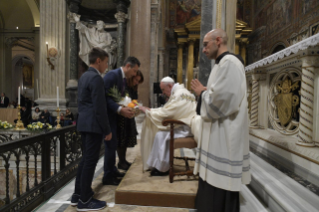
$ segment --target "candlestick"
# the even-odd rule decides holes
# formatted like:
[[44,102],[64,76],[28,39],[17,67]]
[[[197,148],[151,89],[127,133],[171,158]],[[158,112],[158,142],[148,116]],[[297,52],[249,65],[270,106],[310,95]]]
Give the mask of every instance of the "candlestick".
[[[20,106],[20,102],[18,105],[18,119],[16,125],[15,130],[24,130],[25,129],[24,126],[23,122],[21,120],[21,116],[20,111],[21,107]],[[20,87],[19,88],[20,90]]]
[[57,106],[59,109],[59,87],[57,85]]
[[56,129],[60,129],[61,128],[60,121],[60,111],[59,106],[56,111],[57,113],[57,120],[56,118],[57,124]]
[[18,105],[20,105],[20,87],[19,85],[18,92]]

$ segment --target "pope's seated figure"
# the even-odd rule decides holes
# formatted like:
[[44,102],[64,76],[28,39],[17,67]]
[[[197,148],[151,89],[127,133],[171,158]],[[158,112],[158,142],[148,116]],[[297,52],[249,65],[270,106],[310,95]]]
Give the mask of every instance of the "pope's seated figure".
[[183,84],[175,83],[173,79],[169,77],[166,77],[161,80],[160,87],[163,94],[170,98],[163,107],[150,109],[145,107],[140,108],[146,115],[145,119],[142,125],[141,140],[141,153],[143,164],[143,171],[151,170],[151,176],[159,176],[168,174],[169,166],[169,144],[170,136],[169,127],[161,125],[164,119],[175,119],[183,122],[189,126],[179,126],[174,131],[174,137],[176,138],[192,136],[191,129],[193,120],[198,117],[196,114],[196,101],[195,96],[186,89]]

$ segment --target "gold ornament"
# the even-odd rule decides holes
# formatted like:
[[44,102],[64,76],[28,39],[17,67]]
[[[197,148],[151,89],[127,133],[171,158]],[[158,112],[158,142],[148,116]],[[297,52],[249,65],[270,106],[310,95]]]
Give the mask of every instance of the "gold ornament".
[[277,107],[277,112],[281,125],[284,126],[290,122],[296,110],[296,107],[299,103],[299,98],[297,95],[293,95],[291,92],[299,88],[298,82],[296,82],[292,85],[291,86],[291,82],[292,81],[287,78],[281,83],[277,84],[276,88],[279,93],[275,96],[274,100],[275,104]]

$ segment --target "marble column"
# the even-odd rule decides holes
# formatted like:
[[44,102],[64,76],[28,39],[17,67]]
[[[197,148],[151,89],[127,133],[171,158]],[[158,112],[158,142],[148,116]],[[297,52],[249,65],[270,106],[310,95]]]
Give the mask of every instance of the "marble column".
[[153,87],[153,83],[150,80],[150,71],[151,73],[150,64],[151,58],[150,54],[151,48],[151,39],[150,35],[151,29],[151,1],[137,0],[131,1],[131,13],[130,22],[131,26],[130,45],[130,55],[136,57],[140,60],[141,64],[140,68],[143,73],[144,77],[144,82],[140,85],[138,90],[139,98],[145,106],[149,106],[150,100],[150,87]]
[[125,34],[126,22],[125,24],[127,17],[128,17],[126,13],[119,11],[115,14],[115,18],[117,19],[118,24],[117,33],[118,31],[117,42],[118,46],[117,47],[117,67],[119,67],[123,65],[125,58],[124,50],[125,46]]
[[202,0],[201,15],[201,20],[200,41],[200,46],[199,67],[199,73],[198,78],[200,82],[204,85],[208,84],[207,83],[208,78],[211,71],[212,65],[214,64],[212,60],[208,59],[204,53],[203,55],[202,49],[203,51],[202,45],[204,36],[211,30],[213,29],[213,16],[214,8],[216,8],[214,1],[210,0]]
[[66,91],[66,95],[68,100],[68,106],[72,112],[77,112],[77,97],[78,77],[78,63],[79,43],[79,34],[77,29],[76,28],[76,23],[73,17],[73,13],[69,12],[68,15],[69,24],[70,44],[69,43],[70,49],[70,53],[69,51],[70,57],[70,62],[69,60],[70,68],[69,79],[67,83]]
[[302,146],[306,146],[311,147],[316,145],[313,139],[314,123],[314,84],[315,70],[319,65],[319,61],[318,57],[314,56],[306,56],[301,58],[302,62],[302,69],[301,88],[300,108],[299,131],[297,144]]
[[[46,108],[54,115],[56,115],[55,111],[57,107],[57,85],[59,88],[59,96],[60,108],[62,111],[65,110],[66,103],[65,92],[65,84],[66,54],[66,0],[40,0],[40,20],[41,24],[40,31],[40,70],[39,77],[40,97],[37,101],[41,109]],[[48,48],[54,47],[58,50],[58,54],[54,63],[54,70],[51,70],[48,64],[47,59],[47,55],[46,42],[48,42]]]
[[177,64],[177,82],[181,84],[182,82],[183,84],[183,45],[185,44],[181,43],[178,43],[178,56],[177,61],[178,59]]
[[158,50],[159,59],[158,63],[159,62],[158,66],[159,68],[158,79],[161,80],[164,76],[164,56],[165,48],[160,47]]
[[227,45],[229,52],[235,53],[235,44],[236,26],[236,16],[237,0],[227,0],[222,2],[226,3],[225,8],[225,12],[223,12],[222,19],[225,23],[224,22],[225,27],[226,28],[222,27],[226,32],[228,36],[228,41]]
[[69,13],[68,15],[70,31],[70,73],[69,80],[67,84],[67,87],[77,87],[78,83],[78,65],[79,39],[79,34],[77,29],[76,28],[76,24],[72,14],[74,13]]
[[252,77],[252,93],[251,106],[250,123],[250,127],[255,128],[259,127],[258,126],[258,111],[259,93],[259,75],[257,74],[253,74]]
[[150,43],[151,46],[150,51],[151,60],[150,67],[150,78],[150,99],[151,105],[152,107],[156,107],[158,106],[157,101],[157,94],[154,94],[154,90],[152,85],[156,82],[160,81],[159,80],[158,71],[159,73],[158,66],[158,49],[159,43],[158,45],[159,21],[159,6],[158,0],[154,0],[151,4],[151,29],[150,34],[151,38]]
[[194,59],[194,43],[196,39],[188,39],[188,45],[189,43],[188,50],[188,56],[187,73],[187,89],[189,89],[190,91],[191,83],[191,82],[193,78]]

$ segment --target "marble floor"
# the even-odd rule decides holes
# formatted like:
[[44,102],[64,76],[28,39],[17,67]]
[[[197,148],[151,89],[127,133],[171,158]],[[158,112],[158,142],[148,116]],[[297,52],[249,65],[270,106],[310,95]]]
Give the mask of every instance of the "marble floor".
[[[111,212],[128,212],[126,211],[141,212],[147,211],[154,212],[197,212],[193,209],[175,208],[142,206],[130,205],[125,205],[115,204],[115,194],[116,186],[103,186],[101,182],[101,175],[103,172],[103,162],[104,158],[102,157],[99,161],[96,168],[94,179],[92,186],[95,191],[99,191],[103,195],[96,197],[107,201],[107,207],[100,211]],[[75,212],[77,207],[71,207],[70,204],[71,195],[73,194],[75,180],[73,179],[51,198],[51,199],[44,203],[33,211],[40,212]],[[260,202],[250,190],[247,186],[243,185],[240,194],[241,201],[240,212],[254,212],[269,211]],[[127,160],[132,163],[140,153],[140,147],[141,146],[137,145],[133,148],[129,148],[127,152]],[[142,118],[137,119],[137,128],[140,133],[141,130],[141,122]]]

